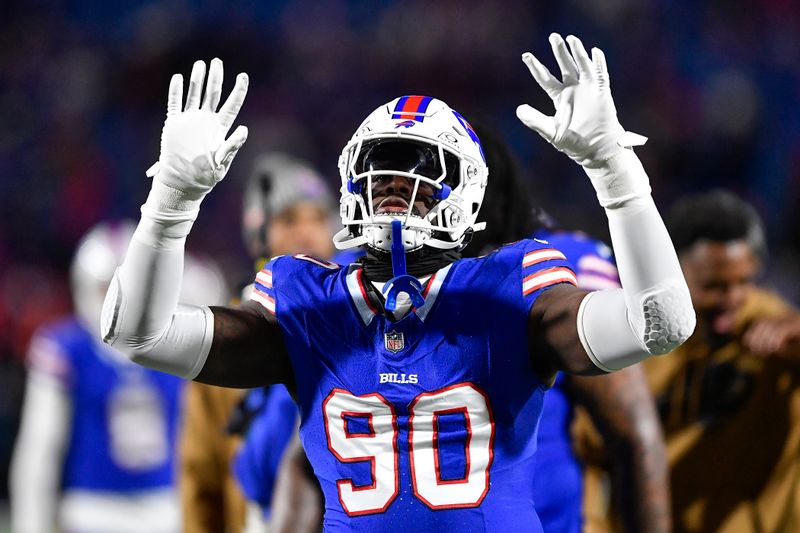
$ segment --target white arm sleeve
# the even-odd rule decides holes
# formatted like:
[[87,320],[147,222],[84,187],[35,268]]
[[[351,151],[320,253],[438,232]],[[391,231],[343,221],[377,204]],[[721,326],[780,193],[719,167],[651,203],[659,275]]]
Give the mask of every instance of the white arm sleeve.
[[56,530],[57,505],[60,499],[60,479],[71,423],[71,398],[63,386],[54,378],[32,370],[28,375],[19,432],[17,437],[11,462],[9,483],[11,511],[11,532],[16,533],[44,533]]
[[209,352],[213,335],[213,313],[205,306],[177,305],[181,288],[185,239],[197,215],[201,198],[189,198],[183,193],[154,180],[148,200],[142,207],[142,218],[135,232],[123,263],[117,270],[107,293],[101,320],[101,328],[104,342],[127,354],[133,361],[151,368],[189,379],[196,377],[201,371]]
[[583,346],[596,366],[607,372],[630,366],[652,355],[661,355],[674,349],[686,340],[694,330],[695,316],[689,292],[670,238],[651,196],[648,178],[640,162],[631,149],[625,149],[599,167],[585,169],[597,191],[598,197],[606,212],[622,288],[591,293],[583,300],[578,315],[578,330]]

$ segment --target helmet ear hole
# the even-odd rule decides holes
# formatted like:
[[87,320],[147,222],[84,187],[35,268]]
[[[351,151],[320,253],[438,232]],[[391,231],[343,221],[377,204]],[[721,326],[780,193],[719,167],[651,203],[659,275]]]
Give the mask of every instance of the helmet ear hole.
[[471,209],[472,215],[473,215],[477,214],[480,208],[480,204],[476,202],[473,202],[471,205]]

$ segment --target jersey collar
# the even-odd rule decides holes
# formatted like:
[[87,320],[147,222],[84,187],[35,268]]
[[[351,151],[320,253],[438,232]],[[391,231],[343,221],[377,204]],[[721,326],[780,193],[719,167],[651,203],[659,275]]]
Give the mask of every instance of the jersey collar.
[[[377,299],[367,287],[367,282],[363,276],[363,270],[359,264],[352,264],[346,277],[347,289],[364,324],[369,325],[375,316],[384,314],[382,302]],[[451,263],[437,271],[428,280],[422,293],[426,303],[419,308],[412,309],[411,313],[415,313],[418,318],[424,322],[434,305],[446,277],[453,263]]]

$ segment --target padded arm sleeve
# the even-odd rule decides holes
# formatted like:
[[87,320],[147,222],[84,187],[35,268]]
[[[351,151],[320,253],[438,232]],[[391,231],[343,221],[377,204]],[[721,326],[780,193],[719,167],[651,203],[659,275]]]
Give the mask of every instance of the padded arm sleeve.
[[185,239],[197,215],[201,198],[189,198],[186,194],[154,181],[148,200],[142,207],[142,218],[135,232],[123,263],[117,270],[107,293],[101,321],[103,340],[128,355],[133,361],[148,367],[192,380],[200,373],[210,350],[213,333],[213,315],[207,307],[201,306],[178,305],[182,277]]
[[651,196],[647,175],[632,149],[623,149],[620,153],[597,168],[586,168],[608,217],[610,233],[617,261],[622,288],[591,293],[583,300],[578,315],[578,330],[583,346],[596,366],[608,373],[636,363],[652,355],[661,355],[674,349],[686,340],[694,330],[695,316],[690,297],[673,245]]

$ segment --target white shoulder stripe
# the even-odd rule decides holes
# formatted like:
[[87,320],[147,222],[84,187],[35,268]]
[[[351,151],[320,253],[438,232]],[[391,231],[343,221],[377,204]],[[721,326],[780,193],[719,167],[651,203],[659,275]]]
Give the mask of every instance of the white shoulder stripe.
[[270,272],[262,270],[257,273],[256,277],[256,281],[267,287],[272,288],[272,276]]
[[558,259],[563,260],[567,260],[563,253],[555,249],[540,249],[542,250],[533,251],[525,254],[522,264],[523,268],[531,266],[545,261]]
[[574,273],[569,269],[565,267],[557,267],[535,273],[523,279],[523,294],[526,295],[534,291],[549,285],[565,282],[577,285],[577,280]]
[[272,298],[267,295],[260,292],[261,291],[254,290],[251,294],[250,299],[259,303],[275,316],[276,313],[275,302]]
[[579,260],[577,265],[579,270],[589,270],[615,278],[618,277],[618,270],[611,262],[598,256],[592,255],[585,255]]
[[619,283],[606,277],[588,273],[579,273],[577,276],[578,286],[584,289],[591,290],[599,290],[617,288],[621,287]]

